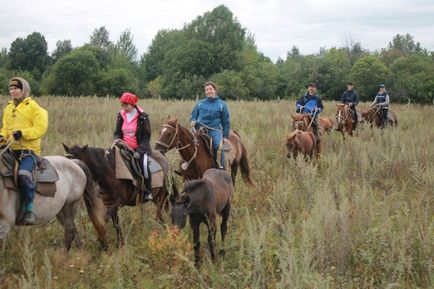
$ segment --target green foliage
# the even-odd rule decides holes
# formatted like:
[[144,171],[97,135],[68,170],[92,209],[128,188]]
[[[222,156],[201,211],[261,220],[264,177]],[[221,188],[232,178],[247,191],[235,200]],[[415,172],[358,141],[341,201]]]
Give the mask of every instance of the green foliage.
[[20,71],[30,71],[35,79],[39,80],[43,73],[49,63],[49,58],[47,50],[47,43],[44,36],[38,32],[34,32],[28,35],[25,39],[19,38],[12,42],[11,47],[9,51],[8,58],[8,63],[7,67],[11,70]]
[[247,99],[248,97],[248,89],[245,85],[241,73],[234,71],[225,70],[221,72],[213,75],[211,79],[214,83],[218,83],[218,95],[224,99],[230,99],[234,100]]
[[359,97],[362,101],[373,100],[380,84],[385,82],[389,75],[390,71],[377,57],[373,56],[366,56],[359,59],[351,69],[350,76],[351,80],[357,85],[357,90],[359,94]]
[[137,57],[137,49],[133,41],[134,41],[134,37],[129,29],[128,29],[124,31],[123,31],[120,36],[115,46],[116,50],[123,56],[127,59],[132,63],[136,61]]
[[434,61],[427,61],[426,57],[414,54],[397,59],[391,66],[391,76],[389,80],[391,88],[390,93],[394,96],[393,100],[400,102],[411,102],[424,103],[428,104],[433,102],[434,96]]
[[120,96],[123,92],[128,91],[138,94],[138,88],[137,81],[133,74],[129,71],[123,68],[118,68],[116,69],[110,69],[105,72],[102,76],[101,80],[98,84],[99,89],[97,91],[97,95],[106,96],[106,95],[115,96]]
[[101,26],[93,31],[92,35],[90,37],[90,45],[101,49],[104,51],[107,51],[113,48],[113,44],[110,40],[109,37],[109,33],[105,26]]
[[61,57],[68,54],[69,53],[73,50],[71,42],[71,40],[66,40],[60,41],[60,40],[56,42],[56,48],[53,52],[52,54],[53,62],[55,62]]

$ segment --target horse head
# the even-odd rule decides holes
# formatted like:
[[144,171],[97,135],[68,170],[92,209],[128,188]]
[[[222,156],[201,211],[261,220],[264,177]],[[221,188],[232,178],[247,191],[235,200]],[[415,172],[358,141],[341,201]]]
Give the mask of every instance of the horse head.
[[301,130],[303,131],[307,129],[311,120],[311,116],[309,114],[303,113],[304,114],[291,115],[293,119],[293,129],[297,130]]
[[189,195],[185,193],[185,191],[179,194],[176,190],[170,197],[171,210],[170,215],[172,223],[172,225],[176,226],[180,229],[183,229],[185,227],[188,210],[188,206],[190,199],[189,200]]
[[172,118],[168,116],[163,124],[162,128],[160,131],[158,140],[157,140],[154,148],[164,154],[169,150],[175,148],[179,140],[179,125],[178,118]]
[[72,159],[78,159],[82,160],[85,158],[86,158],[87,153],[88,145],[83,146],[79,145],[76,145],[72,147],[67,146],[66,144],[62,143],[64,149],[66,153],[65,157]]

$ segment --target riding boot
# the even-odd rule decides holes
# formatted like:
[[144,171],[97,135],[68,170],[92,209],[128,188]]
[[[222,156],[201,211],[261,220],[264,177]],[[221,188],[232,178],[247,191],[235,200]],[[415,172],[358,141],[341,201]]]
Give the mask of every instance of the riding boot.
[[152,192],[152,176],[148,165],[148,178],[144,178],[144,182],[145,188],[144,188],[141,200],[142,203],[144,203],[153,199]]
[[222,148],[221,155],[220,165],[219,169],[224,170],[225,170],[224,154],[224,150]]
[[32,177],[30,172],[27,174],[19,174],[18,179],[23,199],[24,210],[24,214],[22,219],[16,222],[23,225],[34,225],[36,222],[36,217],[33,211],[33,202],[35,191],[35,186],[36,188],[35,182]]

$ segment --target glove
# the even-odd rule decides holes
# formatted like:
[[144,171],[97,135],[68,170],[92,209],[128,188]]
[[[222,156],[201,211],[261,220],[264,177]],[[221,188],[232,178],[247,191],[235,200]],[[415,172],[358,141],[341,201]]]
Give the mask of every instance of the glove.
[[18,131],[13,132],[13,137],[17,142],[20,138],[21,140],[22,134],[22,133],[19,129]]
[[300,106],[299,108],[299,112],[302,113],[304,108],[304,106]]
[[193,128],[195,126],[196,122],[197,121],[191,121],[191,124],[190,124]]
[[138,152],[134,152],[133,157],[133,158],[138,159],[140,159],[140,154]]

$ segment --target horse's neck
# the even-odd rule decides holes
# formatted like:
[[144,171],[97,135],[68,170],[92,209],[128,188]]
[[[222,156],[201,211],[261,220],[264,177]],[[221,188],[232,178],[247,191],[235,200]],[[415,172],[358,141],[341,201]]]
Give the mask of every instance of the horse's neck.
[[[200,138],[195,138],[192,133],[191,133],[185,128],[181,126],[179,126],[179,144],[180,148],[182,148],[179,152],[182,158],[186,161],[188,161],[193,157],[195,153],[198,155],[202,154],[206,149],[202,139]],[[196,150],[197,148],[197,152],[195,152]]]
[[[101,162],[94,158],[93,159],[89,158],[83,161],[89,168],[91,172],[94,179],[96,179],[101,186],[109,186],[111,180],[115,179],[114,169],[111,166],[110,162],[110,158],[107,158],[104,156],[102,161]],[[114,152],[112,149],[110,152],[110,156],[114,158]],[[101,153],[105,154],[105,150]]]

